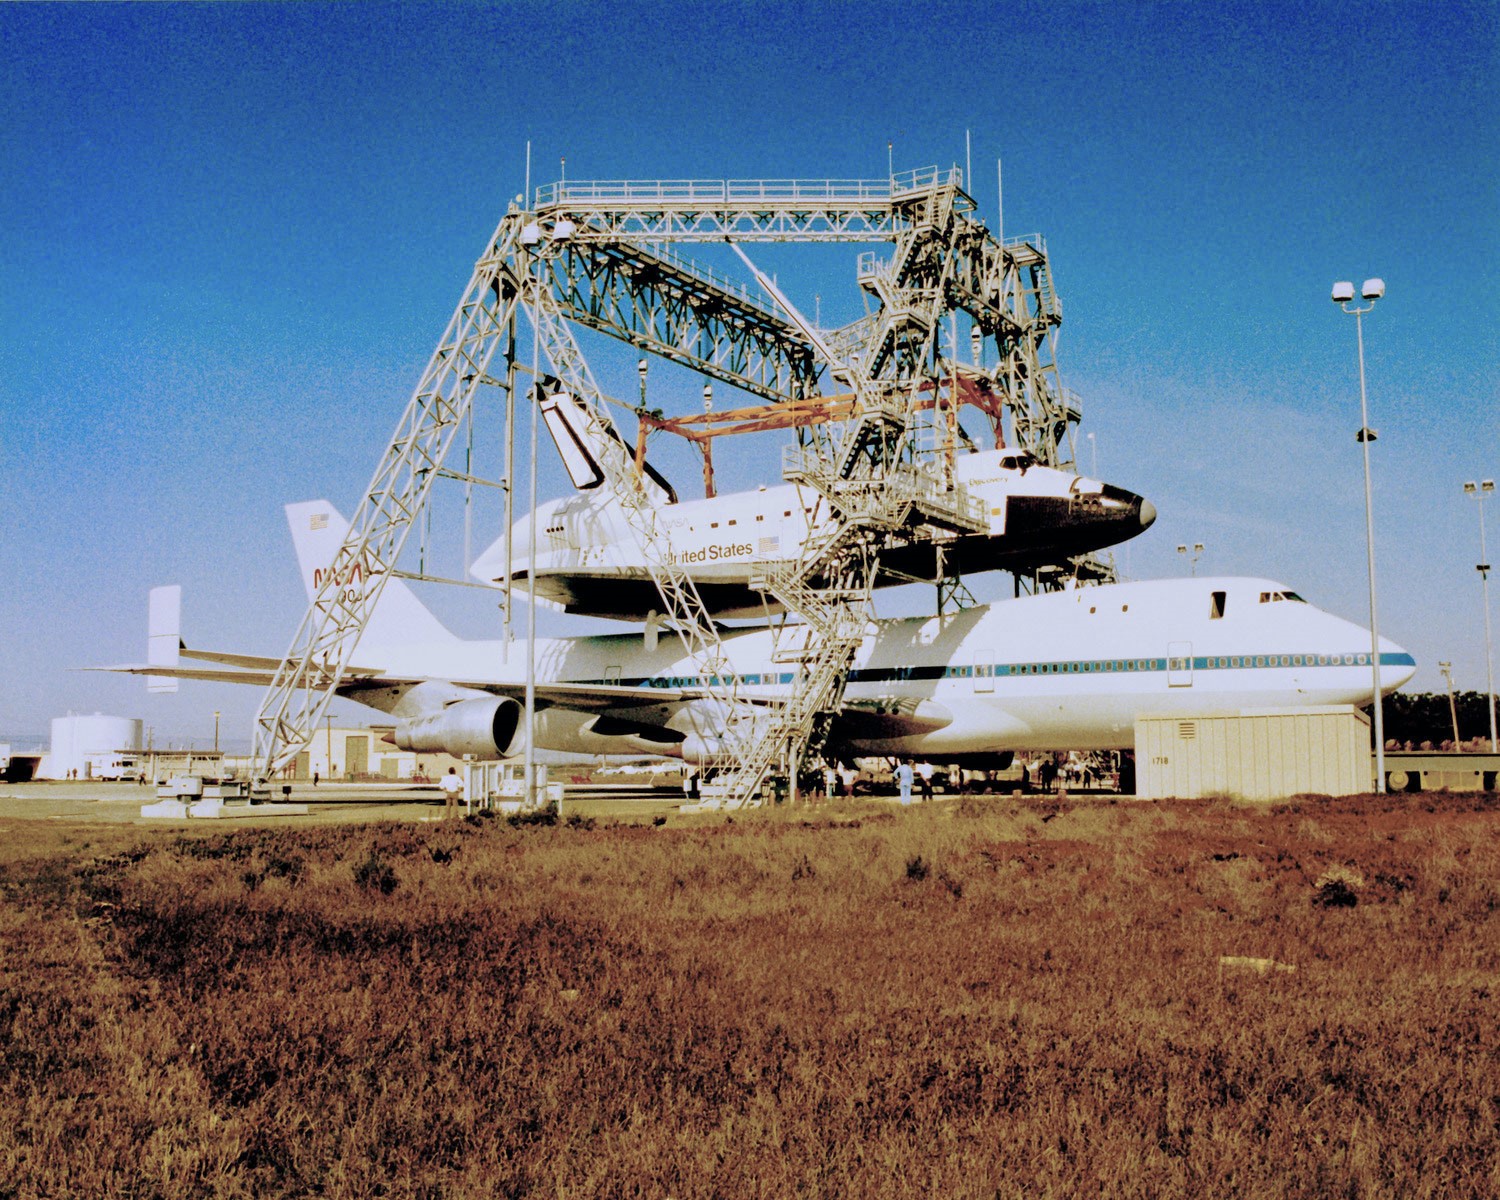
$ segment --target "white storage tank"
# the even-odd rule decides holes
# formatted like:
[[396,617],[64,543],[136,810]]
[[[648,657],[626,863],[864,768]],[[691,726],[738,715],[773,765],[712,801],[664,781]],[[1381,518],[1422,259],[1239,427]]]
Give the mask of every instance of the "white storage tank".
[[142,744],[143,723],[141,719],[111,716],[97,713],[92,715],[70,715],[53,719],[51,723],[51,744],[47,762],[46,777],[56,779],[89,778],[91,760],[106,756],[115,751],[140,751]]
[[1137,795],[1151,799],[1226,796],[1252,800],[1280,800],[1298,794],[1344,795],[1369,792],[1373,785],[1370,720],[1354,706],[1315,706],[1287,709],[1253,709],[1192,714],[1144,715],[1135,724]]

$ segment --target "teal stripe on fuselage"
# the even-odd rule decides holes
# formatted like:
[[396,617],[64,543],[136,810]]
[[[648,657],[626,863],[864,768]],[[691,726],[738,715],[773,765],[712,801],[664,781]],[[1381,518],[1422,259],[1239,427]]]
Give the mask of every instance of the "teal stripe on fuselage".
[[[1074,675],[1233,670],[1292,669],[1369,666],[1370,654],[1304,654],[1187,656],[1129,659],[1067,660],[1029,663],[940,665],[853,669],[850,673],[850,684],[906,682],[982,678],[1047,678]],[[613,684],[624,687],[656,687],[678,689],[705,688],[702,676],[662,676],[652,677],[597,679],[571,681],[588,684]],[[764,672],[733,676],[733,682],[743,686],[788,686],[796,679],[793,672]],[[1381,667],[1411,667],[1416,664],[1410,653],[1382,652]]]

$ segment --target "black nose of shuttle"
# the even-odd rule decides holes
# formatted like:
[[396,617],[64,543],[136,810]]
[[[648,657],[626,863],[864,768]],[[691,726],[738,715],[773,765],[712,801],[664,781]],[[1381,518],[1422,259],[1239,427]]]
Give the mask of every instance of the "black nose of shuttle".
[[1113,485],[1105,484],[1102,488],[1102,497],[1106,511],[1112,511],[1120,525],[1127,527],[1134,526],[1127,536],[1132,536],[1150,527],[1157,517],[1157,510],[1153,504],[1139,495]]

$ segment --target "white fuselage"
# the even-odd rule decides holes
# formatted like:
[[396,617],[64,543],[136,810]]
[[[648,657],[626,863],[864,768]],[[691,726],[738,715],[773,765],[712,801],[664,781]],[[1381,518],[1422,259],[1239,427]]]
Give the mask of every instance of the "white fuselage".
[[[1021,749],[1105,749],[1131,746],[1135,719],[1142,714],[1198,713],[1248,708],[1368,703],[1372,695],[1369,631],[1299,600],[1277,582],[1246,578],[1198,578],[1083,587],[971,608],[944,616],[879,621],[857,654],[845,698],[845,707],[900,705],[921,719],[888,737],[866,732],[845,748],[851,752],[905,754],[927,757]],[[535,648],[537,681],[702,691],[704,684],[676,638],[664,632],[654,648],[639,634],[537,641]],[[388,645],[359,653],[390,673],[410,672],[432,679],[517,683],[525,679],[525,644],[494,641],[438,645]],[[793,682],[792,668],[772,662],[773,634],[764,628],[725,634],[724,646],[745,694],[782,695]],[[537,744],[547,749],[602,752],[588,715],[553,710],[537,723]],[[679,731],[702,718],[687,711],[697,702],[665,697],[661,705],[636,705],[633,719]],[[1382,639],[1380,681],[1383,693],[1399,687],[1416,669],[1409,653]]]

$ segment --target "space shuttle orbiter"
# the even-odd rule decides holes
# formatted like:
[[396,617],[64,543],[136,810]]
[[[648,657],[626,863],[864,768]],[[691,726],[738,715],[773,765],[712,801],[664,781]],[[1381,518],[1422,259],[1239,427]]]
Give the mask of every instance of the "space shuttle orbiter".
[[[1136,536],[1155,521],[1156,508],[1147,500],[1120,487],[1041,465],[1026,451],[1003,449],[959,453],[953,461],[953,479],[984,507],[990,526],[980,533],[962,533],[887,549],[877,586],[996,570],[1020,570],[1105,548]],[[578,492],[538,506],[535,519],[537,546],[530,545],[531,514],[514,523],[511,532],[511,587],[533,587],[539,602],[573,613],[637,620],[662,607],[660,597],[628,521],[604,481],[602,455],[630,453],[619,441],[607,445],[572,396],[558,392],[542,401],[542,416]],[[825,504],[813,489],[786,484],[689,501],[679,500],[669,483],[646,463],[642,483],[658,507],[676,561],[688,567],[708,610],[724,618],[763,615],[765,596],[749,584],[770,565],[797,559],[804,544],[832,523]],[[496,587],[505,580],[506,544],[502,536],[471,565],[471,576]]]

